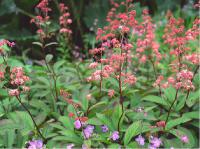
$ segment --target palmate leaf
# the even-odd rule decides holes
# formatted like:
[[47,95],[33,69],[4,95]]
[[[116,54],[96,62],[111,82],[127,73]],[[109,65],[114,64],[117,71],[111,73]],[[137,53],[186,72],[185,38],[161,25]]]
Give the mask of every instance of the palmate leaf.
[[142,121],[137,121],[133,123],[128,127],[128,129],[126,131],[124,138],[124,144],[127,145],[134,136],[138,135],[141,131],[141,125],[142,127],[141,122]]
[[29,132],[34,130],[34,128],[35,130],[34,125],[31,118],[28,114],[29,113],[19,111],[15,111],[15,112],[9,114],[9,118],[14,122],[12,123],[16,123],[15,124],[20,126],[21,132],[23,135],[27,135]]

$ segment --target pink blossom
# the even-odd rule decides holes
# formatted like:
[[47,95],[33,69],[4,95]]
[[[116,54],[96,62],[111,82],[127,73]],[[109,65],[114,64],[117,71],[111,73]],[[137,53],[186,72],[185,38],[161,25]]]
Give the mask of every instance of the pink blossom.
[[182,135],[184,136],[181,136],[181,141],[184,143],[189,143],[189,140],[187,136],[186,135]]
[[108,96],[112,98],[114,96],[115,92],[114,90],[109,90],[108,92]]
[[77,129],[80,129],[81,127],[82,126],[80,121],[78,120],[77,119],[74,123],[74,127]]
[[20,92],[19,91],[18,89],[13,89],[9,90],[9,95],[12,96],[18,96]]
[[89,67],[91,69],[93,69],[97,67],[98,65],[98,63],[96,62],[94,62],[90,64]]

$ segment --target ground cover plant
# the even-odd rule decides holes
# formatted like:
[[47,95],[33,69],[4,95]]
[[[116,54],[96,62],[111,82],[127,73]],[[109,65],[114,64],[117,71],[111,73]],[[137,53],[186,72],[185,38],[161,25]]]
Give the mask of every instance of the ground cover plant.
[[[35,14],[31,15],[29,26],[33,26],[36,32],[28,49],[18,54],[14,52],[23,40],[0,39],[0,148],[27,148],[31,149],[50,148],[82,148],[86,149],[93,148],[147,148],[151,149],[162,148],[199,148],[199,69],[200,61],[199,46],[200,18],[194,13],[200,8],[200,2],[192,3],[191,8],[193,15],[185,19],[169,10],[161,16],[152,17],[148,9],[131,0],[117,1],[112,0],[108,1],[110,8],[103,23],[95,18],[88,34],[83,35],[80,24],[79,19],[73,20],[73,16],[67,2],[61,2],[50,0],[40,0],[34,7]],[[79,24],[76,30],[80,30],[80,36],[84,38],[85,45],[83,50],[74,45],[73,41],[74,27],[74,21]],[[30,53],[37,53],[35,58],[30,58]],[[57,19],[53,19],[55,10],[58,14]],[[23,13],[28,13],[19,9]],[[77,9],[72,9],[77,13]],[[26,42],[31,42],[27,38]],[[24,42],[24,47],[28,46]]]

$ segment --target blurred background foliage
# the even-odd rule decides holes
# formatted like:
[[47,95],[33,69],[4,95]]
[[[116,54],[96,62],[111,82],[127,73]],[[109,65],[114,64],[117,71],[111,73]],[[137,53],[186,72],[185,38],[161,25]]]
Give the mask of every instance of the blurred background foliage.
[[[88,54],[88,50],[95,46],[95,32],[98,27],[103,27],[106,23],[105,17],[107,13],[111,7],[109,0],[50,0],[50,6],[53,10],[50,15],[51,16],[52,26],[51,30],[55,33],[59,31],[58,20],[59,16],[58,3],[63,2],[68,5],[71,15],[73,22],[71,26],[73,32],[71,41],[70,41],[72,45],[69,53],[73,54],[73,59],[79,52],[78,57],[85,58]],[[30,58],[37,59],[41,59],[40,54],[40,50],[37,50],[37,46],[32,45],[32,42],[37,40],[36,31],[36,27],[32,24],[30,24],[30,20],[35,14],[35,6],[38,4],[39,0],[0,0],[0,39],[8,39],[16,42],[16,45],[13,51],[13,54],[22,55],[25,53]],[[170,10],[174,13],[176,17],[181,17],[185,19],[186,26],[190,26],[193,19],[198,15],[198,11],[193,9],[193,4],[198,2],[196,0],[135,0],[134,2],[136,11],[139,12],[141,7],[147,7],[150,11],[151,15],[158,20],[163,20],[167,11]],[[55,49],[48,52],[57,55],[58,50],[54,50],[57,48],[51,47]],[[52,41],[56,41],[56,36],[52,36]],[[118,2],[123,1],[121,0],[117,0]]]

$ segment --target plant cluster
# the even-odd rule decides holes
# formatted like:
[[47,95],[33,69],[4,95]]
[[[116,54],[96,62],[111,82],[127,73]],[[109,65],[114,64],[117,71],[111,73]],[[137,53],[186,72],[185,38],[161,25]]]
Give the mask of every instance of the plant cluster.
[[[72,62],[68,62],[64,54],[70,49],[70,38],[73,33],[70,27],[72,20],[70,17],[69,8],[63,3],[57,4],[60,10],[59,25],[60,29],[55,35],[57,36],[56,41],[49,42],[51,20],[48,14],[53,11],[49,6],[49,0],[41,0],[36,7],[39,15],[30,20],[37,26],[38,41],[33,43],[39,46],[43,54],[43,60],[39,61],[34,61],[30,64],[18,60],[14,57],[10,56],[10,51],[16,43],[5,40],[0,40],[0,83],[1,87],[0,94],[0,147],[25,147],[30,149],[51,148],[65,148],[69,149],[82,147],[83,149],[96,148],[147,148],[151,149],[162,148],[199,148],[199,135],[198,131],[199,127],[199,77],[200,55],[198,52],[198,44],[200,28],[200,19],[196,17],[190,27],[185,26],[183,19],[175,17],[170,11],[166,14],[165,22],[155,22],[149,13],[148,9],[143,9],[141,13],[136,11],[132,0],[128,0],[118,3],[113,0],[110,1],[112,8],[108,13],[106,18],[107,24],[102,28],[97,28],[95,47],[89,50],[88,49],[91,59]],[[56,56],[48,53],[48,48],[55,45],[62,49],[60,59],[56,60]],[[194,9],[199,8],[199,3],[194,5]]]

